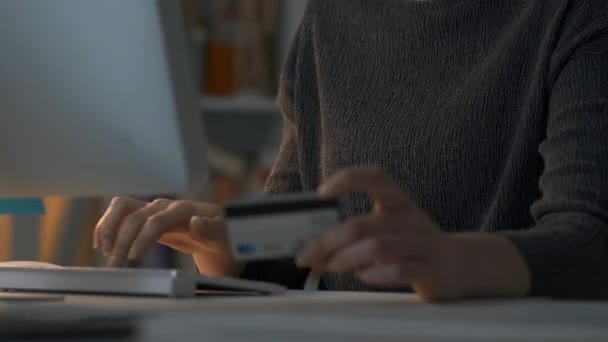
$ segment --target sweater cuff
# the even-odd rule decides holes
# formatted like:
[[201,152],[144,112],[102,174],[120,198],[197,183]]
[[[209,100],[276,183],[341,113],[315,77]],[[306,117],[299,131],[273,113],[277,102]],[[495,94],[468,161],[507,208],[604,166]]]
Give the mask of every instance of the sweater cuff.
[[511,240],[524,259],[529,269],[531,278],[531,285],[529,296],[541,296],[557,298],[596,298],[605,296],[607,290],[605,281],[606,277],[598,270],[597,265],[599,255],[589,246],[582,246],[573,241],[564,230],[535,227],[529,230],[505,232],[498,233]]
[[555,255],[557,244],[552,241],[552,237],[543,232],[535,230],[521,231],[499,233],[510,239],[522,256],[526,263],[530,272],[531,279],[530,296],[547,296],[551,291],[552,285],[559,283],[560,269]]

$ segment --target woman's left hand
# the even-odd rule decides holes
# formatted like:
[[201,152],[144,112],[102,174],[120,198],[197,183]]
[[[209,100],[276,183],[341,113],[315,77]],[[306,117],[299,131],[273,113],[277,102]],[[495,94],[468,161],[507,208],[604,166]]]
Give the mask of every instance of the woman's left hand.
[[355,271],[363,281],[373,286],[395,288],[411,286],[426,302],[461,297],[459,281],[462,264],[457,243],[450,234],[442,232],[436,223],[412,201],[386,173],[375,167],[364,167],[347,169],[338,173],[326,181],[319,190],[323,197],[328,198],[340,196],[356,191],[366,191],[374,202],[374,210],[370,215],[351,218],[309,242],[298,255],[297,261],[299,265],[311,267],[314,272],[344,272]]

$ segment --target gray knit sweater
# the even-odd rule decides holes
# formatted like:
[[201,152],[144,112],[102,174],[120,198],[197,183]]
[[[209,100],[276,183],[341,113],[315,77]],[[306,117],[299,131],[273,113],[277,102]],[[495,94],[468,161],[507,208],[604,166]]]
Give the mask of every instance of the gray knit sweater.
[[[532,273],[532,295],[579,297],[598,296],[608,288],[608,0],[434,0],[429,2],[394,0],[312,0],[294,42],[282,75],[279,100],[285,119],[284,137],[279,156],[267,185],[267,192],[313,191],[328,175],[348,166],[373,164],[382,166],[443,229],[450,232],[481,231],[507,235],[523,255]],[[301,287],[306,273],[288,260],[250,263],[243,277],[278,282],[294,288]],[[334,290],[371,290],[351,274],[325,274],[324,287]],[[340,200],[346,216],[366,214],[371,204],[365,194],[355,193]]]

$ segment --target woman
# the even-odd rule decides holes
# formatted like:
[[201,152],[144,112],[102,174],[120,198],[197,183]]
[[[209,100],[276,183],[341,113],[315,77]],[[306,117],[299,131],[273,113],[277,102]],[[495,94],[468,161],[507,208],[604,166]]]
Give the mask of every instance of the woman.
[[[334,290],[363,290],[411,287],[428,301],[485,296],[510,296],[599,297],[608,291],[608,3],[604,0],[441,0],[419,1],[391,0],[310,1],[281,78],[279,101],[285,118],[284,139],[266,191],[270,193],[318,190],[324,196],[339,196],[348,220],[307,244],[296,260],[298,265],[323,273],[324,287]],[[237,276],[278,282],[300,288],[307,272],[289,260],[240,265],[231,260],[225,240],[220,207],[202,203],[160,200],[149,204],[121,197],[113,202],[97,227],[95,245],[113,255],[116,264],[141,256],[156,240],[193,255],[202,273]]]

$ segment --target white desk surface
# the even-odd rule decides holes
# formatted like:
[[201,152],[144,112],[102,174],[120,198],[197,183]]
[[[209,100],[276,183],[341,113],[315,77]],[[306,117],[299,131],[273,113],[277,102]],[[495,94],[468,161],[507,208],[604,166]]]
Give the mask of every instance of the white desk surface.
[[[317,292],[290,292],[284,296],[272,297],[221,297],[213,296],[190,299],[158,299],[123,297],[79,296],[68,296],[63,303],[34,304],[59,311],[61,308],[82,306],[109,309],[113,311],[151,314],[142,321],[137,341],[271,341],[375,341],[608,341],[608,302],[563,302],[540,299],[465,302],[448,304],[423,304],[413,295],[377,293]],[[19,304],[9,303],[2,306]]]

